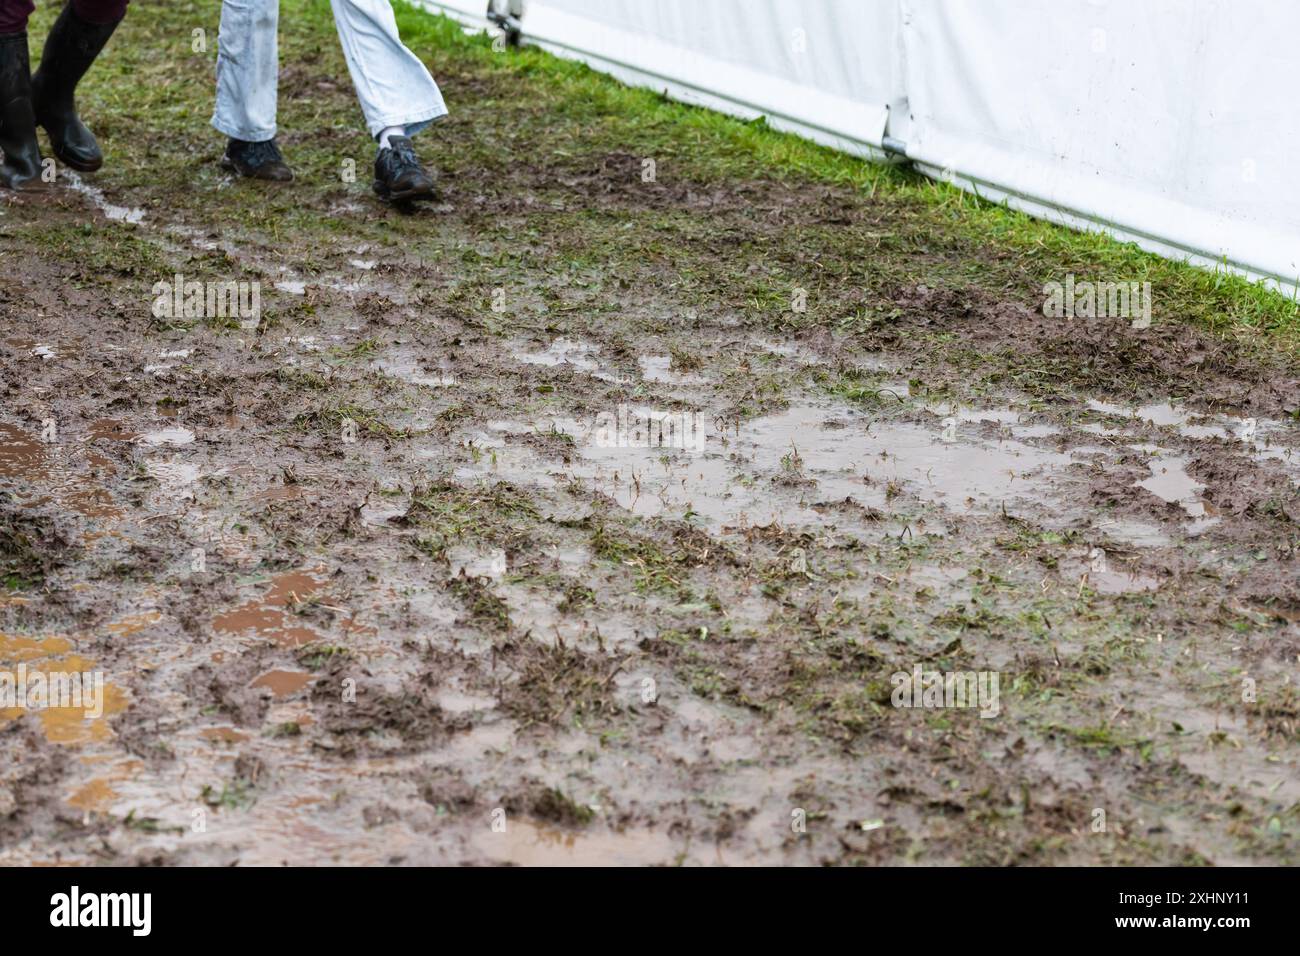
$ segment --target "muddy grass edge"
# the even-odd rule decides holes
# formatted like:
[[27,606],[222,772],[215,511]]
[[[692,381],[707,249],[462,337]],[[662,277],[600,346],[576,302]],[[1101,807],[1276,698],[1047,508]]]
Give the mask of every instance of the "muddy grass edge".
[[[457,21],[402,0],[393,1],[402,38],[417,52],[434,44],[500,69],[520,70],[555,88],[608,109],[641,115],[644,127],[662,129],[666,139],[688,135],[728,147],[723,153],[731,167],[716,172],[745,180],[761,170],[766,175],[844,186],[873,195],[890,195],[937,210],[961,239],[989,248],[998,267],[989,270],[987,291],[1007,291],[1007,284],[1019,282],[1022,294],[1038,295],[1042,285],[1077,273],[1079,280],[1151,282],[1157,318],[1192,322],[1245,346],[1282,352],[1289,360],[1300,360],[1300,299],[1221,267],[1206,268],[1151,253],[1100,231],[1078,232],[968,193],[951,184],[926,178],[906,165],[871,162],[769,127],[764,119],[746,121],[704,108],[676,102],[649,88],[630,87],[575,60],[567,60],[530,45],[496,53],[487,34],[469,34]],[[289,7],[321,22],[332,16],[324,0],[290,0]]]

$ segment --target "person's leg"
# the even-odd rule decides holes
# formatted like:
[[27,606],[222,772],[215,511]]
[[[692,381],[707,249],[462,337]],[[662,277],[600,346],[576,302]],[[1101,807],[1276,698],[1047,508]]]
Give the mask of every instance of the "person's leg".
[[276,124],[278,69],[278,0],[223,0],[220,18],[216,72],[216,101],[211,126],[229,137],[246,141],[270,140],[276,136]]
[[39,68],[32,81],[34,110],[38,124],[46,129],[55,155],[68,166],[83,171],[96,171],[103,163],[102,153],[93,135],[80,120],[75,107],[75,88],[94,62],[125,15],[129,0],[71,0],[60,13],[46,40]]
[[284,163],[275,144],[278,88],[278,0],[223,0],[219,29],[216,83],[216,101],[211,125],[230,139],[222,164],[248,177],[278,180],[291,180],[292,174]]
[[420,59],[401,42],[390,0],[330,0],[341,45],[370,135],[375,138],[388,127],[403,127],[409,137],[448,114],[439,88]]
[[30,63],[26,30],[27,20],[33,9],[32,0],[0,0],[0,152],[4,153],[0,166],[0,185],[16,190],[39,175],[41,159],[36,133],[36,125],[32,102]]
[[374,190],[384,199],[407,200],[431,198],[434,191],[432,178],[418,160],[409,137],[448,114],[441,92],[422,62],[401,41],[389,0],[331,0],[337,31],[370,135],[381,142],[375,164]]

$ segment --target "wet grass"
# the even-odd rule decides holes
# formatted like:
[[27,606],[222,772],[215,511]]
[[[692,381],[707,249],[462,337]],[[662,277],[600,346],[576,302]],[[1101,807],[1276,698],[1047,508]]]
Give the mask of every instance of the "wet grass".
[[[1043,283],[1074,273],[1081,278],[1152,283],[1157,321],[1191,322],[1250,345],[1295,355],[1300,348],[1300,305],[1238,277],[1171,262],[1097,233],[1081,234],[1030,218],[896,166],[867,163],[768,128],[666,100],[652,91],[627,88],[579,64],[528,48],[495,53],[484,36],[468,36],[450,19],[430,16],[400,1],[396,5],[403,36],[443,85],[453,115],[421,140],[426,156],[469,190],[512,183],[512,165],[523,160],[544,170],[527,188],[529,202],[552,207],[544,216],[528,210],[521,232],[517,211],[490,202],[476,224],[488,241],[513,235],[553,238],[543,257],[575,273],[598,267],[634,274],[674,269],[673,285],[681,299],[708,307],[739,280],[747,308],[778,330],[831,319],[867,328],[889,314],[888,291],[922,281],[933,289],[978,290],[1037,307]],[[396,234],[411,253],[435,262],[469,265],[473,248],[450,249],[428,230],[427,218],[383,215],[368,195],[368,168],[374,149],[362,129],[325,0],[292,0],[282,9],[281,143],[299,176],[291,188],[250,188],[243,184],[219,189],[221,137],[203,122],[211,113],[218,10],[195,2],[139,4],[79,95],[105,146],[109,163],[100,178],[147,208],[153,206],[218,233],[255,239],[273,260],[280,242],[304,234],[382,244]],[[604,166],[607,181],[626,171],[609,157],[623,157],[638,174],[643,157],[656,160],[658,182],[668,189],[701,191],[758,178],[805,188],[813,183],[850,191],[869,213],[847,225],[819,225],[815,213],[793,220],[787,242],[755,244],[741,231],[735,237],[749,267],[743,275],[716,270],[708,260],[674,261],[682,240],[727,234],[716,220],[667,209],[606,208],[572,208],[572,182],[602,185],[590,175]],[[518,266],[507,258],[481,258],[457,284],[480,295],[496,284],[487,274]],[[124,250],[86,249],[91,262],[134,271],[143,251],[124,238]],[[802,317],[788,308],[796,286],[823,305]],[[810,276],[800,251],[811,246],[835,252]],[[38,10],[32,34],[40,36],[55,10]],[[861,290],[857,309],[843,294],[844,284]],[[205,49],[193,50],[194,30],[205,30]],[[513,253],[526,258],[539,248],[526,242]],[[76,247],[76,236],[42,239]],[[342,176],[349,163],[356,169],[355,182]],[[361,203],[352,213],[334,207]]]

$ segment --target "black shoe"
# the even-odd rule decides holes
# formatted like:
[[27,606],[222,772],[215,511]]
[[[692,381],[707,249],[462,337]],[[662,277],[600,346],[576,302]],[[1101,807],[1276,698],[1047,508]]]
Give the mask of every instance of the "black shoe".
[[37,123],[46,130],[55,156],[68,166],[81,171],[94,171],[102,167],[103,157],[94,136],[77,115],[74,93],[79,82],[107,43],[121,19],[109,24],[93,24],[83,20],[74,12],[74,5],[70,3],[64,7],[47,37],[38,71],[32,79],[33,105]]
[[426,200],[435,198],[434,180],[420,162],[414,151],[410,137],[393,136],[389,138],[390,147],[380,149],[375,160],[373,189],[383,199],[389,201],[408,201]]
[[282,182],[292,181],[293,173],[284,161],[274,139],[257,142],[248,142],[231,138],[221,162],[223,168],[236,172],[243,177]]
[[30,67],[26,33],[0,36],[0,150],[3,154],[3,160],[0,164],[0,184],[11,189],[19,189],[40,175],[42,161],[36,135],[36,125],[32,102]]

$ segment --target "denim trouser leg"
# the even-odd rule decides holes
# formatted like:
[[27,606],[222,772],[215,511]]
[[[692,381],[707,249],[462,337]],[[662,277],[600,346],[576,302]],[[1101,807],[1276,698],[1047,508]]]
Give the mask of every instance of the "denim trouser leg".
[[253,142],[273,139],[276,133],[278,62],[277,30],[278,26],[278,0],[223,0],[218,41],[216,105],[211,123],[217,130],[233,138]]
[[410,136],[446,115],[447,109],[438,86],[418,57],[401,43],[390,0],[331,0],[337,31],[368,130],[373,138],[390,126],[405,126]]

